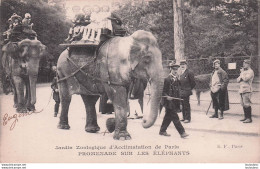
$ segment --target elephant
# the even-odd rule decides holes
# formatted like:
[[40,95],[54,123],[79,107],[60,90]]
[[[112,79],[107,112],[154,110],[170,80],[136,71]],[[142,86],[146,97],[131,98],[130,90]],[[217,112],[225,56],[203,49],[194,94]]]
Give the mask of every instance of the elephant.
[[61,113],[59,122],[57,127],[60,129],[70,129],[68,118],[68,111],[72,95],[77,94],[81,95],[86,109],[86,121],[85,130],[86,132],[95,133],[99,131],[100,129],[97,122],[97,117],[95,107],[96,102],[101,94],[105,92],[112,102],[115,112],[115,131],[113,137],[116,140],[126,140],[131,139],[131,137],[127,130],[127,114],[129,111],[128,97],[129,93],[129,87],[134,78],[145,80],[151,82],[151,98],[148,107],[149,110],[144,112],[142,123],[143,128],[150,128],[155,122],[158,114],[158,110],[162,92],[164,80],[162,74],[163,70],[162,63],[162,55],[156,39],[152,33],[142,30],[138,30],[131,35],[126,37],[114,37],[109,39],[101,45],[97,51],[93,48],[89,47],[72,47],[68,48],[62,52],[57,62],[58,84],[61,103]]
[[[14,106],[18,113],[26,113],[28,109],[28,111],[35,111],[36,95],[36,85],[38,73],[40,58],[45,54],[46,50],[46,46],[39,41],[34,40],[25,39],[17,43],[11,42],[2,47],[2,52],[3,50],[2,62],[5,73],[10,77],[11,77],[11,81],[14,87]],[[24,96],[24,86],[26,90],[26,92]]]

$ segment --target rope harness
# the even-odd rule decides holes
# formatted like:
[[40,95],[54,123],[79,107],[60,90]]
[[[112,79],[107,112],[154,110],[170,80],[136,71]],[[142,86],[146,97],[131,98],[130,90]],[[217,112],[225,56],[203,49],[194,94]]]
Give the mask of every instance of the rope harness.
[[[83,70],[84,67],[89,65],[93,63],[92,62],[84,64],[84,65],[80,67],[69,57],[67,57],[68,62],[72,63],[73,65],[77,70],[72,73],[69,75],[65,77],[58,79],[57,83],[60,83],[62,81],[67,80],[67,79],[72,77],[76,75],[79,72],[83,73],[85,76],[90,78],[94,81],[99,81],[103,83],[107,83],[108,85],[125,86],[125,84],[123,83],[118,82],[110,81],[110,75],[109,70],[107,70],[108,73],[108,79],[107,81],[97,77],[95,77],[88,73]],[[107,69],[108,69],[108,54],[110,43],[110,39],[109,42],[106,42],[101,45],[99,49],[106,43],[109,43],[106,51],[106,59]],[[95,59],[95,57],[92,58]],[[95,53],[96,55],[96,52]]]

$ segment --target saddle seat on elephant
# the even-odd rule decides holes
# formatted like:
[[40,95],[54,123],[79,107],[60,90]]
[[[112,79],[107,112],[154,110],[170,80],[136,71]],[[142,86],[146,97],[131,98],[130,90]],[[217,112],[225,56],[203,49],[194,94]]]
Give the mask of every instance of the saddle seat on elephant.
[[126,34],[126,30],[122,28],[114,29],[113,30],[113,31],[110,30],[106,28],[102,28],[101,30],[100,43],[94,43],[90,41],[81,41],[83,40],[76,41],[72,41],[72,42],[68,44],[69,43],[60,44],[60,46],[69,47],[89,47],[87,46],[91,47],[96,46],[96,47],[101,45],[102,44],[107,40],[116,36],[124,37]]

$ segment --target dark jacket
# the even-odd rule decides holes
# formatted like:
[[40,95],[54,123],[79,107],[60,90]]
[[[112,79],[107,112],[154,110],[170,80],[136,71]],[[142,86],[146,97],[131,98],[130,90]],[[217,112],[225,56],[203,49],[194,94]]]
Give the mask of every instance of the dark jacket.
[[57,89],[58,89],[57,81],[57,77],[54,77],[54,78],[52,82],[51,87],[53,90],[53,99],[58,102],[60,101],[59,94],[59,92],[54,91]]
[[183,97],[187,97],[191,95],[192,95],[192,90],[195,86],[196,85],[194,77],[194,75],[190,70],[186,69],[184,73],[181,75],[180,76],[180,96]]
[[[220,81],[221,86],[220,87],[219,93],[220,93],[218,97],[219,97],[219,100],[223,100],[225,101],[223,109],[223,111],[229,110],[229,100],[227,87],[229,82],[228,74],[221,68],[220,67],[217,73]],[[210,85],[211,87],[212,77],[215,71],[215,69],[214,69],[211,75]],[[215,108],[214,102],[213,104],[213,108]]]
[[[171,75],[170,75],[165,79],[164,84],[162,96],[169,96],[177,98],[181,97],[180,96],[180,81],[178,79],[174,80],[173,79]],[[179,112],[180,110],[180,101],[178,100],[167,100],[167,98],[166,97],[162,97],[162,105],[166,108],[171,109],[176,111],[174,112]]]
[[[227,90],[228,82],[229,84],[229,79],[227,73],[221,68],[220,67],[217,73],[221,84],[221,89],[224,90],[224,89]],[[211,86],[212,78],[213,75],[215,71],[215,68],[211,74],[210,86]]]
[[122,26],[122,21],[120,17],[115,13],[112,12],[111,15],[111,19],[110,17],[111,21],[111,22],[113,30],[122,29],[121,24]]

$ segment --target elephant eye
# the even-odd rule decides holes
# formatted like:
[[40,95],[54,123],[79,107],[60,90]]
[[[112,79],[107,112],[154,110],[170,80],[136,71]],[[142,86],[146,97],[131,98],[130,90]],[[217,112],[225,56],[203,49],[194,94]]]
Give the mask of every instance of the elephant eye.
[[152,59],[151,56],[148,55],[143,57],[143,62],[146,63],[150,63]]
[[127,60],[126,59],[122,59],[121,61],[120,59],[121,64],[126,64],[127,62]]

